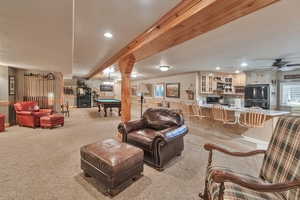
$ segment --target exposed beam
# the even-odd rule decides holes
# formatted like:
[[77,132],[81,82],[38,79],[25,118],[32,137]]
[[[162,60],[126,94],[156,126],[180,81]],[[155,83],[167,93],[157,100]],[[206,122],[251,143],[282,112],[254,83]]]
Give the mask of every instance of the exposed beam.
[[136,61],[139,61],[167,49],[215,29],[246,15],[247,15],[278,1],[280,0],[184,0],[165,15],[153,25],[125,47],[105,62],[95,67],[93,71],[87,76],[90,78],[115,63],[121,58],[130,54],[134,54]]

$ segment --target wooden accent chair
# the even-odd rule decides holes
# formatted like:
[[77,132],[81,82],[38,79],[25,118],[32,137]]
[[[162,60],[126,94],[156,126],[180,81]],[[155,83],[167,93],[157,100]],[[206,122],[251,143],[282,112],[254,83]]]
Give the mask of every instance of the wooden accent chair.
[[[239,152],[231,152],[225,149],[212,144],[207,144],[204,146],[205,150],[209,151],[209,156],[204,193],[199,195],[203,200],[293,200],[300,199],[300,121],[300,117],[287,116],[279,119],[278,121],[267,150],[258,150],[245,153]],[[213,166],[212,161],[213,151],[218,151],[231,156],[240,157],[244,157],[253,156],[259,154],[264,154],[264,158],[259,177],[234,172],[227,168]]]
[[67,101],[66,104],[62,104],[61,107],[61,113],[65,116],[70,117],[69,104]]
[[250,128],[259,128],[264,127],[264,125],[266,121],[266,115],[261,108],[253,107],[248,110],[248,112],[242,113],[240,117],[239,124],[245,127]]

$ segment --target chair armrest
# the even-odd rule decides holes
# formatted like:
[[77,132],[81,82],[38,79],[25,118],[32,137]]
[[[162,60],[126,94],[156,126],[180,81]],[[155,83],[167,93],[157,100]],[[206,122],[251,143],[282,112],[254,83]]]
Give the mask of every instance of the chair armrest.
[[167,142],[169,142],[176,139],[176,138],[181,137],[187,134],[189,130],[187,126],[185,125],[183,125],[175,128],[171,128],[160,131],[159,130],[159,135]]
[[118,125],[118,129],[119,133],[121,133],[123,136],[123,141],[128,141],[126,140],[127,138],[127,134],[128,134],[133,131],[137,130],[142,129],[145,127],[145,122],[142,118],[141,120],[137,120],[126,122],[122,122]]
[[266,183],[259,183],[245,177],[240,176],[233,173],[221,171],[222,170],[214,170],[212,173],[212,178],[214,182],[218,183],[231,182],[246,188],[257,191],[262,192],[282,192],[286,191],[300,187],[300,181],[296,181],[283,183],[270,184]]
[[39,109],[39,112],[51,114],[53,113],[53,110],[51,109]]
[[32,115],[33,112],[31,111],[17,111],[16,113],[19,115]]
[[225,149],[219,146],[212,144],[205,144],[204,147],[204,149],[208,151],[212,151],[215,150],[223,153],[229,155],[239,157],[247,157],[259,154],[265,154],[266,152],[266,150],[258,150],[247,152],[232,152]]

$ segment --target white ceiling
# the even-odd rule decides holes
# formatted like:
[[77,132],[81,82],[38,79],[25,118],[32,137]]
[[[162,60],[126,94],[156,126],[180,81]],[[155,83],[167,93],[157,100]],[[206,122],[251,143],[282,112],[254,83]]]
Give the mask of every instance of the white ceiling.
[[[18,0],[0,0],[0,65],[5,65],[33,69],[60,71],[68,75],[73,69],[73,75],[81,76],[86,74],[98,63],[102,63],[151,25],[181,0],[128,0],[125,4],[123,0],[74,0],[75,6],[74,58],[72,58],[73,22],[73,0],[53,0],[49,1],[31,0],[22,1]],[[300,0],[283,0],[278,3],[235,21],[220,28],[158,54],[136,64],[135,71],[143,77],[152,77],[190,71],[209,70],[214,70],[216,66],[220,66],[222,70],[232,72],[237,69],[244,70],[270,65],[272,61],[255,62],[251,60],[259,58],[273,58],[288,55],[300,57]],[[161,64],[166,64],[172,66],[171,71],[162,73],[156,68]],[[107,31],[114,33],[114,39],[108,40],[102,36]],[[251,65],[247,68],[239,68],[241,61],[246,61]]]
[[22,68],[59,71],[66,73],[71,73],[72,67],[72,40],[73,4],[72,0],[51,0],[47,1],[41,0],[0,0],[0,65],[5,65]]
[[[75,0],[75,40],[74,59],[73,74],[78,76],[87,75],[90,70],[98,64],[103,62],[110,58],[115,53],[126,45],[137,36],[149,27],[163,15],[181,1],[179,0],[126,0],[126,4],[124,0],[91,0],[87,1],[83,0]],[[110,32],[115,36],[111,40],[104,38],[103,35],[106,32]]]
[[[154,77],[160,75],[174,74],[184,72],[204,70],[214,70],[218,66],[222,67],[222,71],[233,72],[238,69],[242,71],[260,68],[262,66],[270,66],[273,61],[253,61],[254,59],[265,58],[275,58],[286,55],[292,57],[297,56],[299,59],[294,61],[300,64],[300,1],[298,0],[282,0],[280,2],[263,9],[224,26],[220,28],[158,54],[136,64],[135,69],[142,77]],[[166,64],[174,67],[168,72],[161,72],[156,68],[161,64]],[[240,67],[241,62],[245,61],[249,63],[249,67],[245,68]]]

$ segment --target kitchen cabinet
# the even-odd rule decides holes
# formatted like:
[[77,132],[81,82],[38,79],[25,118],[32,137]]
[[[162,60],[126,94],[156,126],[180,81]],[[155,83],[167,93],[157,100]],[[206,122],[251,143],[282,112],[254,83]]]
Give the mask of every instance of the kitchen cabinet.
[[237,74],[234,76],[233,83],[234,86],[245,86],[246,84],[246,75],[243,73],[239,73],[241,74]]
[[212,94],[216,89],[216,85],[214,79],[214,77],[212,73],[201,73],[200,76],[200,80],[201,78],[200,82],[201,86],[200,87],[201,91],[200,91],[201,93]]
[[246,78],[244,73],[238,74],[225,73],[211,72],[200,72],[200,77],[199,75],[200,81],[199,80],[200,86],[200,93],[205,94],[220,94],[218,95],[227,94],[235,94],[235,86],[245,86]]

